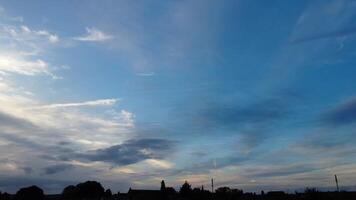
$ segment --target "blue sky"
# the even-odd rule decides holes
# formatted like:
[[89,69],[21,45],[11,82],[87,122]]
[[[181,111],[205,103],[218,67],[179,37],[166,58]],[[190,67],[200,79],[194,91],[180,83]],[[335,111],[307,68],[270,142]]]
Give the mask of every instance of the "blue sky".
[[165,179],[167,185],[178,187],[186,179],[195,186],[208,185],[214,176],[217,186],[227,185],[250,191],[281,189],[289,191],[306,187],[334,188],[333,175],[338,174],[343,189],[355,189],[356,150],[354,146],[356,119],[355,62],[356,50],[356,1],[346,1],[135,1],[0,1],[0,189],[12,192],[23,186],[37,183],[48,192],[60,192],[63,186],[87,180],[97,180],[116,191],[125,191],[129,188],[158,188],[161,179]]

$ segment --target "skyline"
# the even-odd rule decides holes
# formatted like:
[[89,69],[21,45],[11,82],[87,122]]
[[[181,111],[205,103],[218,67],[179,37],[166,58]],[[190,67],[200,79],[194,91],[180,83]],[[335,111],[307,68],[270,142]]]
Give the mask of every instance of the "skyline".
[[155,188],[162,179],[169,185],[177,187],[186,180],[194,186],[209,185],[212,177],[217,187],[224,185],[249,191],[281,189],[293,191],[304,187],[335,188],[334,175],[338,175],[340,187],[356,189],[356,132],[356,66],[356,1],[350,1],[215,1],[59,1],[0,1],[0,190],[12,192],[23,186],[37,184],[47,192],[59,192],[64,186],[88,180],[98,180],[106,188],[123,191],[133,188]]

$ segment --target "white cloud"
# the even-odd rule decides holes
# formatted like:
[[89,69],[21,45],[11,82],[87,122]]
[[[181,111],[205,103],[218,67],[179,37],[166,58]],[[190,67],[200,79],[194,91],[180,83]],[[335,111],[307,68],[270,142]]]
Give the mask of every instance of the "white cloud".
[[117,103],[119,99],[98,99],[100,100],[88,101],[76,103],[68,103],[58,104],[54,104],[44,105],[36,108],[61,108],[72,107],[89,106],[111,106]]
[[54,34],[50,34],[49,32],[43,30],[39,31],[33,32],[38,35],[46,36],[51,43],[55,43],[59,41],[59,37],[58,36]]
[[173,165],[173,164],[165,160],[152,159],[148,159],[144,161],[146,162],[151,166],[155,168],[166,169],[171,169]]
[[[94,114],[86,111],[86,106],[104,106],[103,110],[114,105],[117,99],[106,99],[90,101],[78,103],[56,104],[52,104],[45,107],[41,107],[42,102],[33,98],[33,96],[26,95],[25,91],[17,89],[18,87],[6,85],[0,85],[5,89],[0,94],[0,117],[6,121],[6,123],[0,123],[0,129],[3,130],[0,134],[0,140],[15,143],[19,142],[23,145],[14,145],[11,153],[15,159],[21,159],[20,154],[25,148],[28,153],[25,155],[37,156],[40,154],[48,154],[42,149],[58,146],[58,142],[63,141],[70,143],[70,148],[79,151],[85,151],[108,147],[119,143],[128,139],[133,136],[132,131],[134,121],[129,117],[134,115],[128,111],[120,112],[121,117],[115,117],[111,115],[103,115],[102,110],[97,110]],[[57,156],[61,153],[54,150],[51,156]],[[0,151],[4,152],[4,155],[8,155],[7,151],[3,151],[4,146],[0,146]],[[29,166],[32,166],[31,160],[28,161],[24,160]],[[44,160],[38,163],[44,165],[48,162]],[[18,119],[8,122],[6,116],[10,119]],[[66,108],[64,109],[47,109],[49,108]],[[20,124],[25,122],[26,126]],[[17,125],[14,123],[21,123]]]
[[129,174],[134,174],[137,172],[133,169],[128,167],[117,167],[119,168],[114,168],[113,167],[112,172],[116,173]]
[[55,34],[52,34],[50,33],[46,30],[41,30],[35,31],[37,30],[31,30],[29,27],[22,25],[21,28],[23,34],[26,34],[32,37],[40,36],[44,36],[49,42],[54,43],[58,42],[59,41],[59,37]]
[[87,34],[83,36],[73,38],[76,40],[82,41],[95,42],[105,41],[113,38],[113,36],[107,34],[101,31],[94,27],[91,28],[87,27],[86,30]]
[[0,55],[0,71],[5,72],[11,73],[15,73],[23,75],[31,76],[40,74],[44,74],[51,75],[48,68],[48,63],[40,59],[34,60],[27,59],[25,56],[17,55],[14,53],[10,53],[12,54],[4,54]]
[[[53,74],[50,69],[50,65],[42,55],[48,52],[49,44],[59,43],[59,37],[55,34],[51,33],[45,29],[37,30],[32,29],[21,22],[20,25],[12,20],[5,20],[0,22],[0,75],[16,74],[29,76],[48,75],[54,79],[58,79],[62,78]],[[24,21],[22,17],[15,17],[16,20]],[[10,17],[5,15],[4,18],[12,18]]]
[[154,72],[151,72],[147,73],[137,73],[138,76],[153,76],[156,74]]
[[[0,92],[6,92],[11,90],[11,88],[7,83],[1,82],[0,81]],[[1,81],[1,78],[0,80]]]
[[50,42],[51,43],[55,43],[59,41],[59,39],[58,35],[50,33],[49,31],[45,30],[33,30],[26,26],[25,25],[17,26],[9,25],[11,26],[5,25],[7,26],[3,26],[3,31],[8,34],[11,38],[8,38],[18,41],[24,42],[37,41],[45,39],[45,40]]

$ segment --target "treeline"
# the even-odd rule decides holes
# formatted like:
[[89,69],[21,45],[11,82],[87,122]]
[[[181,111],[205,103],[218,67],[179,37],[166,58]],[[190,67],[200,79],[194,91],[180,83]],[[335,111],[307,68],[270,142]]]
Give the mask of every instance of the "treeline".
[[282,191],[274,191],[266,192],[262,191],[258,194],[254,193],[246,193],[239,189],[234,189],[227,187],[221,187],[216,189],[214,193],[204,189],[204,187],[194,188],[186,181],[177,192],[173,187],[166,187],[164,181],[162,181],[160,190],[134,190],[130,189],[127,193],[120,193],[120,192],[113,194],[110,189],[105,190],[103,186],[99,182],[93,181],[87,181],[76,185],[71,185],[64,188],[61,194],[55,195],[45,195],[42,189],[36,186],[33,186],[22,188],[12,195],[5,192],[5,193],[0,192],[0,200],[352,200],[356,200],[356,192],[321,192],[315,189],[310,189],[308,188],[302,193],[287,194]]

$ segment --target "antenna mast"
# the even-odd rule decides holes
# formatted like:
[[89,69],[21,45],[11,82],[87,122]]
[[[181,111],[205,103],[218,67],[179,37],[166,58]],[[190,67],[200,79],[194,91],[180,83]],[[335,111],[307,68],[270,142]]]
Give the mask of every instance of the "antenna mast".
[[212,193],[214,193],[214,186],[213,177],[211,180]]
[[338,179],[336,173],[335,175],[335,179],[337,191],[337,192],[341,191],[339,189]]

